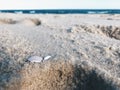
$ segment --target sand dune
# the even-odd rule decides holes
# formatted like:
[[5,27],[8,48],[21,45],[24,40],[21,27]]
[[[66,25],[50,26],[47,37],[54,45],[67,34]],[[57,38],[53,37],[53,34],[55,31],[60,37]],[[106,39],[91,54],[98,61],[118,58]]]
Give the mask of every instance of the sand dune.
[[26,18],[19,20],[15,20],[8,18],[3,18],[5,19],[0,19],[0,24],[19,24],[27,26],[36,26],[41,25],[41,21],[39,19],[33,18]]
[[20,24],[22,24],[28,26],[36,26],[41,25],[41,21],[38,19],[37,19],[28,18],[24,19],[18,22]]
[[5,19],[0,19],[0,24],[15,24],[17,22],[13,20],[8,18],[3,18]]
[[[120,41],[120,20],[119,22],[120,15],[61,15],[44,15],[40,14],[36,15],[16,14],[1,14],[0,17],[0,58],[0,90],[119,90],[120,88]],[[26,62],[28,58],[34,55],[44,57],[50,55],[51,59],[47,61],[39,63]],[[112,18],[112,20],[107,20],[107,18]]]
[[[74,29],[76,29],[78,32],[82,30],[86,32],[89,32],[89,33],[99,34],[100,35],[106,36],[111,38],[114,38],[120,40],[120,27],[116,27],[116,26],[103,26],[103,25],[80,25],[80,26],[75,26],[71,28],[72,31],[76,31]],[[73,30],[72,30],[73,29]]]

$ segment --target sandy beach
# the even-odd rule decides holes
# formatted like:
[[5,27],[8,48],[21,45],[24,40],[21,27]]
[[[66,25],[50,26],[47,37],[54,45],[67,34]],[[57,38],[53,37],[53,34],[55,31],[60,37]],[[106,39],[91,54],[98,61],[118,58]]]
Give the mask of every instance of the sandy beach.
[[[0,90],[120,90],[120,15],[114,14],[109,15],[109,14],[68,14],[64,15],[60,14],[21,14],[1,13],[0,16]],[[50,59],[39,63],[33,63],[27,61],[29,57],[33,56],[37,56],[44,57],[48,55],[52,57]]]

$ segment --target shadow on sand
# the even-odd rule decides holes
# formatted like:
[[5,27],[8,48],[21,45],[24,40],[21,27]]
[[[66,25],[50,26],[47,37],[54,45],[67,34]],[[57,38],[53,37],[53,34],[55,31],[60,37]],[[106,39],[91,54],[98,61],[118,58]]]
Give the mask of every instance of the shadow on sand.
[[[42,68],[40,65],[42,64],[31,64],[30,62],[26,68],[24,64],[22,68],[20,66],[14,59],[10,58],[11,56],[3,51],[0,51],[0,90],[116,90],[114,86],[106,81],[93,70],[91,71],[81,68],[81,66],[76,66],[76,67],[68,63],[63,61],[64,62],[59,61],[61,62],[56,61],[54,62],[44,62]],[[23,80],[22,74],[23,74],[25,80]],[[45,65],[50,66],[46,68]],[[21,70],[24,72],[21,74]],[[22,70],[23,67],[24,68],[26,69]],[[22,86],[23,85],[25,86]]]

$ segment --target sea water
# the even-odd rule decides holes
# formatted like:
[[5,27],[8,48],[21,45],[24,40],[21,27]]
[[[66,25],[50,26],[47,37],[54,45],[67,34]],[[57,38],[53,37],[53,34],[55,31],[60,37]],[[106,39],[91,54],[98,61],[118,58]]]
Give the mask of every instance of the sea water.
[[37,9],[35,10],[0,10],[1,13],[19,13],[34,14],[120,14],[120,9],[41,9],[43,10],[39,9],[41,10]]

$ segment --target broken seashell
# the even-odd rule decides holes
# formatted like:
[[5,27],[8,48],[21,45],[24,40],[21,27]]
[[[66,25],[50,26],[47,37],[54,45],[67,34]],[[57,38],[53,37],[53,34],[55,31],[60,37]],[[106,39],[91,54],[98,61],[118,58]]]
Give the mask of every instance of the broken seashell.
[[32,57],[28,58],[28,61],[33,62],[38,62],[36,63],[41,62],[42,62],[43,58],[38,56],[30,56]]
[[48,56],[44,57],[44,60],[47,60],[51,58],[51,56]]

